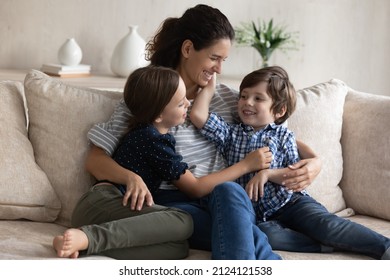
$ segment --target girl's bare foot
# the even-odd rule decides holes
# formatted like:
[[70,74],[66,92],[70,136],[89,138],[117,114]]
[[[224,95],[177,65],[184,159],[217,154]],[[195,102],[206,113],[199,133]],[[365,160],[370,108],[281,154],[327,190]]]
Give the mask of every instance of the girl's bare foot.
[[63,235],[56,236],[53,240],[53,246],[57,253],[58,257],[69,258],[77,258],[79,255],[79,251],[84,250],[88,248],[88,239],[86,235],[82,230],[74,228],[66,230]]

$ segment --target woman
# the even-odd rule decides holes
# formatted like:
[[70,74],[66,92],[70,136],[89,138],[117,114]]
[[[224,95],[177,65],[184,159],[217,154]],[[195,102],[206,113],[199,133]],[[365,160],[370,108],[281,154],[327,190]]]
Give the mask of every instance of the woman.
[[[159,207],[152,202],[181,209],[191,214],[195,229],[189,240],[192,248],[211,250],[213,259],[281,259],[278,255],[273,253],[265,235],[255,224],[255,216],[251,202],[242,187],[235,183],[229,182],[218,185],[207,195],[198,200],[185,195],[185,187],[181,192],[168,183],[163,183],[153,198],[141,178],[117,164],[111,157],[127,127],[127,120],[130,114],[124,102],[120,102],[111,118],[107,123],[95,125],[89,133],[89,138],[93,144],[86,163],[87,170],[99,180],[106,180],[127,186],[122,203],[137,211],[128,211],[127,216],[138,214],[140,226],[145,224],[144,211],[158,215],[152,208]],[[221,73],[223,61],[227,58],[234,36],[234,30],[226,17],[217,9],[204,5],[198,5],[189,9],[179,18],[167,18],[156,35],[148,44],[147,48],[151,64],[168,67],[176,70],[185,82],[187,99],[193,100],[200,88],[208,86],[215,73]],[[215,147],[200,135],[195,127],[188,121],[170,131],[175,137],[177,151],[189,165],[192,172],[198,177],[220,170],[225,166],[222,156],[216,153]],[[308,186],[320,170],[320,162],[308,147],[300,143],[299,147],[301,155],[305,159],[295,165],[295,169],[286,174],[286,186],[296,190],[301,190]],[[237,93],[226,86],[218,85],[210,109],[216,111],[228,121],[233,122]],[[146,247],[158,250],[170,248],[163,242],[156,242],[147,246],[142,245],[143,240],[137,240],[139,252],[135,252],[130,248],[117,248],[123,258],[142,258],[142,249]],[[81,221],[76,221],[81,214],[78,208],[85,210],[89,207],[87,203],[80,202],[73,215],[75,227],[85,224],[99,224],[95,217]],[[267,147],[257,151],[262,161],[258,169],[269,167],[270,155]],[[114,212],[109,216],[116,225],[121,222]],[[173,219],[169,223],[170,227],[180,227]],[[113,203],[111,197],[106,197],[107,203]],[[136,223],[127,226],[140,228]],[[162,258],[157,253],[151,258]],[[159,230],[164,235],[165,227]],[[97,187],[91,191],[99,191]],[[177,253],[170,256],[177,257]]]

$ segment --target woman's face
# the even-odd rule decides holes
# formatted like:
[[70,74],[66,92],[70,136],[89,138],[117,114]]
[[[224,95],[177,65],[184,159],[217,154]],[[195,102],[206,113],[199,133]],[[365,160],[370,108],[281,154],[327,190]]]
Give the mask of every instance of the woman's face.
[[214,44],[207,48],[196,51],[193,46],[192,42],[188,40],[183,43],[182,59],[180,65],[177,70],[183,79],[187,89],[198,84],[199,87],[205,87],[212,78],[214,73],[220,74],[222,70],[222,64],[228,56],[231,47],[231,43],[230,39],[219,39]]

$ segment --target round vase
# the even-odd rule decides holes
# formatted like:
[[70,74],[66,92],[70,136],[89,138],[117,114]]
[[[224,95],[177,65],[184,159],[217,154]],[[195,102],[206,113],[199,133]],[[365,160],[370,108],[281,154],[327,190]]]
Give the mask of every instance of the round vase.
[[111,60],[111,69],[113,73],[121,77],[125,77],[129,76],[131,72],[140,67],[146,66],[148,63],[145,58],[145,48],[146,44],[142,37],[139,35],[137,30],[138,26],[129,26],[129,31],[126,36],[121,39],[117,44],[112,55]]
[[82,58],[82,51],[81,49],[74,38],[68,38],[60,48],[58,51],[58,59],[61,64],[71,66],[77,65],[81,62]]

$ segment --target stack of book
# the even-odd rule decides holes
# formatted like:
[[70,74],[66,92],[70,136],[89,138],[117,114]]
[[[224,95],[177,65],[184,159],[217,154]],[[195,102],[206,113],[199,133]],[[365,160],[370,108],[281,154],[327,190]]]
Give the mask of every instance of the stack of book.
[[51,64],[43,64],[41,68],[41,71],[49,75],[67,78],[78,77],[85,77],[90,76],[91,69],[91,65],[81,64],[73,66],[72,66],[57,64],[49,63]]

